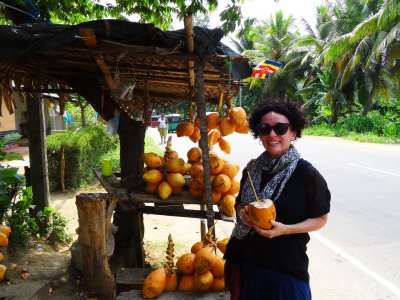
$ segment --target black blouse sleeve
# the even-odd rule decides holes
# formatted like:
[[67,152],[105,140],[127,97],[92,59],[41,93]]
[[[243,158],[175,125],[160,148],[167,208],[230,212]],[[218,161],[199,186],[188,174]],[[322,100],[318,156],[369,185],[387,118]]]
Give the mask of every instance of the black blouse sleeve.
[[310,218],[320,217],[330,212],[330,205],[331,195],[326,182],[322,175],[317,171],[314,167],[310,166],[308,171],[307,182],[307,192],[309,201],[308,204],[308,214]]

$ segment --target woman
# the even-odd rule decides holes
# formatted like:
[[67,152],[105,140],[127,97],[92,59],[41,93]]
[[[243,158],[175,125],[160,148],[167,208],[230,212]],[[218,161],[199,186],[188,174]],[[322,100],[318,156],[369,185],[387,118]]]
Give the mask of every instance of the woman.
[[326,224],[330,207],[330,192],[324,179],[318,171],[308,162],[302,158],[292,143],[301,136],[301,132],[305,125],[305,116],[295,103],[273,101],[269,100],[258,105],[254,110],[248,122],[255,138],[259,138],[265,150],[257,159],[248,165],[251,178],[260,199],[273,199],[276,209],[276,221],[271,221],[273,227],[269,230],[264,230],[252,224],[248,215],[248,203],[255,201],[254,193],[248,179],[247,170],[244,170],[241,182],[241,189],[236,199],[237,222],[234,228],[225,253],[226,265],[225,270],[226,284],[231,292],[232,299],[266,300],[311,300],[311,293],[309,283],[307,245],[310,238],[308,232],[318,230]]

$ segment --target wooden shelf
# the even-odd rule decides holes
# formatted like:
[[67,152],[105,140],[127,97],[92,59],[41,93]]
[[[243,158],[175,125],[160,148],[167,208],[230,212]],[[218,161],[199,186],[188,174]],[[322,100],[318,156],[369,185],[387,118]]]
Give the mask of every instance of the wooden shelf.
[[[95,169],[96,176],[108,193],[116,195],[121,206],[125,210],[136,210],[142,213],[147,214],[165,215],[172,216],[207,219],[207,211],[200,209],[201,203],[197,200],[192,198],[188,190],[184,189],[180,195],[173,195],[164,201],[155,195],[137,191],[130,192],[126,189],[121,187],[119,179],[114,175],[105,177],[101,175],[101,170]],[[214,205],[214,207],[218,208],[218,211],[214,211],[214,219],[232,222],[236,219],[236,214],[229,218],[227,215],[223,214],[218,205]],[[199,209],[188,208],[187,205],[193,205],[198,207]]]

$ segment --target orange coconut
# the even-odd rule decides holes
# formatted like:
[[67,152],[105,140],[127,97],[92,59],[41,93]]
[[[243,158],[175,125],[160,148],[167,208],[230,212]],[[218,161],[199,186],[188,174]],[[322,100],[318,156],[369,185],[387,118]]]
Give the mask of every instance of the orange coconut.
[[0,280],[1,282],[4,278],[7,268],[5,265],[0,264]]
[[[211,194],[212,203],[215,204],[219,202],[221,198],[221,193],[219,192],[213,191],[212,189]],[[202,204],[206,204],[206,197],[205,192],[202,199]]]
[[210,174],[212,174],[214,175],[219,173],[222,169],[224,165],[224,161],[217,155],[212,153],[209,155],[210,165]]
[[155,193],[157,192],[158,184],[160,183],[147,183],[146,188],[145,186],[145,191],[148,193]]
[[185,185],[185,180],[182,174],[180,173],[168,173],[167,176],[167,181],[172,188],[179,187],[181,187]]
[[194,181],[195,180],[192,180],[189,185],[189,191],[191,196],[195,199],[201,199],[203,196],[204,192],[204,188],[200,188]]
[[176,133],[178,137],[184,136],[188,136],[188,137],[192,135],[194,130],[194,126],[193,123],[189,122],[183,122],[179,124],[176,129]]
[[200,128],[196,126],[194,126],[194,129],[192,135],[189,136],[189,138],[193,143],[197,143],[201,138]]
[[1,225],[0,223],[0,232],[4,233],[8,238],[10,234],[11,233],[11,229],[10,227],[6,225]]
[[195,273],[194,276],[194,282],[195,286],[197,289],[197,291],[206,291],[211,287],[213,280],[213,274],[209,271],[208,271],[204,273]]
[[235,132],[243,134],[247,134],[249,129],[249,125],[247,121],[244,123],[239,125],[238,123],[235,127]]
[[235,124],[231,121],[229,117],[224,117],[226,118],[221,119],[219,125],[219,129],[221,133],[222,136],[226,136],[232,134],[234,131],[235,133]]
[[235,212],[235,207],[234,209],[235,203],[235,197],[231,195],[226,195],[220,200],[220,204],[222,212],[229,217],[231,217],[233,216]]
[[203,274],[209,271],[214,265],[216,261],[216,256],[213,248],[209,246],[205,246],[196,252],[194,260],[195,273]]
[[164,200],[168,198],[171,194],[172,192],[172,188],[168,182],[166,181],[162,181],[159,185],[157,189],[158,195],[160,199]]
[[255,201],[249,204],[249,217],[252,223],[257,226],[264,229],[271,229],[272,225],[270,221],[276,219],[276,211],[275,206],[272,200],[268,199],[264,199],[259,201]]
[[159,183],[162,179],[163,176],[161,172],[155,169],[152,169],[143,174],[143,179],[146,183],[151,184]]
[[195,178],[202,173],[204,173],[204,167],[202,163],[200,162],[195,162],[191,167],[189,171],[189,175],[193,178]]
[[197,251],[201,249],[204,245],[202,241],[200,241],[196,242],[196,243],[192,245],[191,249],[191,253],[195,254]]
[[181,171],[181,174],[184,175],[188,174],[190,169],[192,165],[189,163],[185,163]]
[[174,195],[180,195],[182,192],[182,187],[172,187],[172,191],[171,194]]
[[181,271],[184,274],[192,274],[195,272],[194,263],[195,254],[193,253],[186,253],[181,256],[178,259],[176,263],[176,265],[177,269]]
[[221,137],[218,143],[221,150],[222,151],[227,154],[230,154],[231,150],[231,146],[229,142],[225,139]]
[[240,107],[235,107],[230,110],[229,116],[231,120],[234,124],[240,125],[246,122],[246,113],[244,109]]
[[164,269],[165,268],[160,268],[151,272],[145,279],[143,285],[143,297],[147,299],[154,298],[158,296],[164,291],[166,284],[166,273]]
[[210,286],[210,290],[213,292],[224,292],[225,290],[225,282],[223,277],[215,277],[214,276],[212,285]]
[[231,180],[228,175],[222,174],[218,174],[215,178],[212,183],[212,187],[214,191],[222,193],[225,193],[230,189],[231,185]]
[[179,282],[178,289],[180,291],[188,292],[192,292],[196,291],[196,288],[194,282],[194,275],[183,274]]
[[183,159],[178,157],[179,158],[174,158],[169,160],[166,165],[168,173],[169,172],[175,173],[177,172],[181,172],[184,166],[185,162]]
[[216,258],[215,262],[213,266],[210,270],[213,275],[213,276],[218,277],[223,277],[224,275],[224,271],[225,261],[222,257],[216,256]]
[[208,144],[210,145],[212,138],[212,145],[210,146],[213,146],[218,143],[221,137],[221,134],[219,130],[217,129],[213,129],[208,132]]
[[175,291],[177,289],[178,285],[178,279],[177,275],[175,271],[172,271],[174,272],[170,275],[171,274],[167,274],[166,281],[166,285],[164,291]]
[[238,180],[234,179],[232,179],[231,182],[231,186],[229,190],[223,195],[225,196],[227,194],[231,195],[235,195],[239,192],[240,188],[240,182]]
[[232,163],[225,163],[223,167],[220,171],[219,173],[222,174],[224,174],[228,176],[232,179],[236,176],[239,171],[240,168],[239,165]]
[[218,128],[219,122],[219,114],[216,112],[211,112],[213,113],[209,113],[206,117],[207,126],[208,130],[210,130]]
[[202,152],[201,148],[197,147],[193,147],[187,152],[187,156],[190,164],[191,163],[192,164],[200,161],[202,157]]
[[145,163],[147,167],[151,169],[160,167],[162,165],[162,161],[161,157],[157,154],[152,152],[147,153],[143,154],[142,159],[143,157],[143,162]]

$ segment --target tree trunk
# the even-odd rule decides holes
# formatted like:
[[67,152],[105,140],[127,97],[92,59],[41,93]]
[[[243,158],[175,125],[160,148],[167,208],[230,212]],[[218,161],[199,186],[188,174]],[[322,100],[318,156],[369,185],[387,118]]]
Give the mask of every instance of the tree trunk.
[[112,213],[114,210],[116,200],[111,194],[98,194],[93,193],[89,194],[81,194],[76,196],[76,203],[78,211],[79,223],[79,241],[82,251],[82,263],[84,284],[89,293],[94,293],[102,295],[112,295],[114,286],[114,277],[108,265],[107,252],[107,239]]

